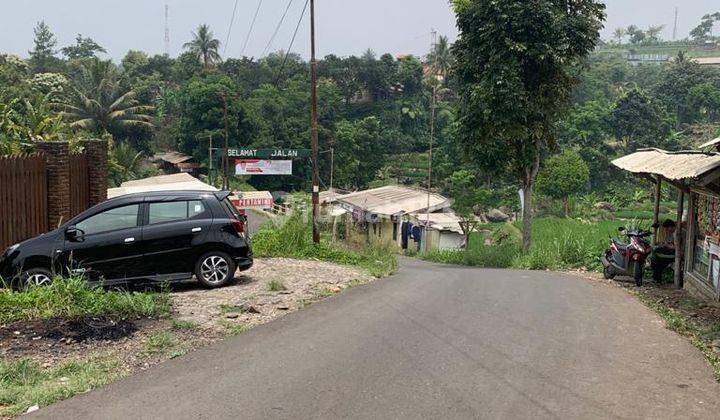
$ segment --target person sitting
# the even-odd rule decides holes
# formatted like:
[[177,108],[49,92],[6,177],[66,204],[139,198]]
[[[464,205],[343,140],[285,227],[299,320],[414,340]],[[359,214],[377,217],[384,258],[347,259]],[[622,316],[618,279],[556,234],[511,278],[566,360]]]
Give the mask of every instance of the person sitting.
[[651,260],[651,267],[653,271],[653,279],[658,283],[662,283],[663,279],[663,273],[668,266],[674,262],[676,255],[675,236],[676,224],[672,219],[667,219],[661,225],[656,238],[656,245]]

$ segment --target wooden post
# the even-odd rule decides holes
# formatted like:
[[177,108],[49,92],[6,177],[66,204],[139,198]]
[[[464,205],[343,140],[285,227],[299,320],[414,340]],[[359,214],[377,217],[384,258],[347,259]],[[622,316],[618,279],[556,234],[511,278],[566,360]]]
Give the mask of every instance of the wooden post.
[[682,218],[684,211],[684,190],[681,188],[678,189],[677,212],[675,238],[675,253],[674,276],[674,283],[676,288],[681,289],[683,288],[683,265],[682,261],[684,245],[682,231]]
[[653,246],[657,244],[657,236],[659,228],[659,215],[661,196],[662,179],[658,174],[656,177],[655,195],[654,197],[655,201],[654,203],[653,226],[653,237],[652,242]]

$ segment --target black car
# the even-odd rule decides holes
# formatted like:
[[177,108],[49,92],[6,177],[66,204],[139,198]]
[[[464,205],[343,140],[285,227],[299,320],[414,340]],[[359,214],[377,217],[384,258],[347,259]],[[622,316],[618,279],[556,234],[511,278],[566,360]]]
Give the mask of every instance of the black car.
[[108,284],[125,283],[142,280],[169,282],[191,279],[194,274],[199,282],[208,287],[221,287],[233,279],[236,269],[244,270],[250,268],[253,262],[250,242],[245,230],[245,217],[241,215],[229,200],[230,192],[179,191],[165,191],[133,194],[110,199],[87,210],[73,218],[58,229],[9,247],[0,257],[0,275],[6,283],[43,285],[50,282],[54,274],[83,274],[88,280]]

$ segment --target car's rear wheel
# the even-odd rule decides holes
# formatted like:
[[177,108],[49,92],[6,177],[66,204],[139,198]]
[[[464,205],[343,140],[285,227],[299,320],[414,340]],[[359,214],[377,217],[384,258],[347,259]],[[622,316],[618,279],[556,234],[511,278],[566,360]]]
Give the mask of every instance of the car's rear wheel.
[[227,285],[234,277],[236,269],[236,265],[232,258],[227,254],[221,251],[211,251],[202,255],[197,261],[195,269],[195,274],[199,282],[207,287],[216,288]]
[[52,273],[49,269],[38,267],[39,268],[34,268],[24,271],[21,276],[22,284],[23,287],[40,287],[50,285],[53,277]]

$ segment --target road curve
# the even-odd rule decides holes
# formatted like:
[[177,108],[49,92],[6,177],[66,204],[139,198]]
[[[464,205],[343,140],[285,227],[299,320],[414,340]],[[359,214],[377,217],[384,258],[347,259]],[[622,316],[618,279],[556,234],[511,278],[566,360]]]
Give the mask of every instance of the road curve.
[[149,418],[156,419],[241,418],[411,418],[717,418],[720,412],[720,387],[699,351],[681,337],[663,327],[662,320],[622,290],[603,283],[555,273],[459,268],[403,259],[399,274],[352,290],[235,337],[168,362],[107,387],[36,411],[33,415],[40,418],[107,419]]

